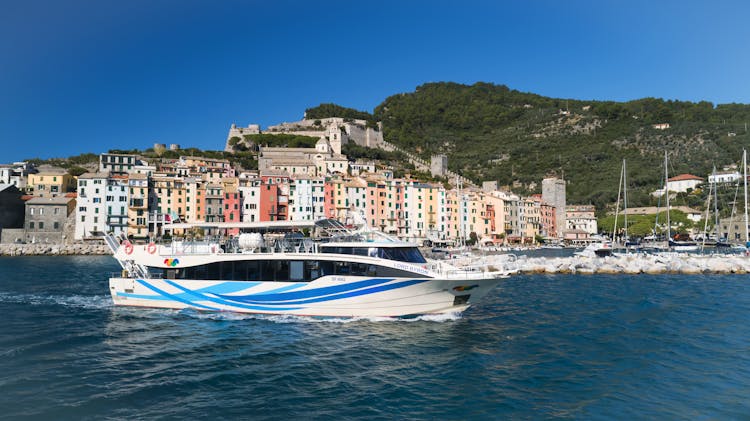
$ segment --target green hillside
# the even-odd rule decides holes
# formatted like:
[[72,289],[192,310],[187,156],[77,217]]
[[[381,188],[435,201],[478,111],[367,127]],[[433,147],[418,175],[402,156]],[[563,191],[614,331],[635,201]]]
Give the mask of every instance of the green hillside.
[[[670,158],[670,174],[689,173],[705,177],[715,163],[718,167],[740,161],[742,148],[750,146],[746,125],[750,120],[750,105],[730,104],[716,106],[707,102],[696,103],[649,98],[626,102],[609,102],[551,98],[512,90],[505,86],[479,83],[470,86],[453,83],[430,83],[418,87],[415,92],[393,95],[374,110],[374,118],[383,122],[384,139],[408,150],[415,151],[426,158],[435,153],[447,153],[450,168],[476,181],[497,180],[521,193],[540,192],[540,179],[553,172],[568,179],[569,203],[591,203],[600,207],[616,199],[621,161],[627,158],[630,186],[629,195],[632,204],[649,204],[648,193],[662,183],[664,150],[668,151]],[[658,130],[651,126],[660,123],[670,123],[670,129]]]

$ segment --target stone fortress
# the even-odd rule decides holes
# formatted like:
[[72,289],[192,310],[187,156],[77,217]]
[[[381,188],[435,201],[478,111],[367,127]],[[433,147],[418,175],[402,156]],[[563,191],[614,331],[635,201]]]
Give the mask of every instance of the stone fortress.
[[[282,152],[281,148],[259,148],[259,168],[284,170],[290,174],[303,172],[310,175],[324,173],[340,167],[341,158],[346,159],[341,153],[341,145],[352,142],[360,146],[385,150],[402,152],[417,170],[428,172],[435,176],[445,177],[452,180],[460,180],[465,186],[475,186],[472,181],[448,169],[447,159],[446,155],[434,155],[429,162],[408,151],[404,150],[384,140],[381,121],[377,123],[377,128],[368,127],[365,120],[332,117],[319,119],[308,119],[304,116],[302,120],[294,122],[287,122],[271,126],[262,131],[259,124],[250,124],[246,127],[237,127],[235,123],[230,126],[225,145],[225,151],[232,152],[234,144],[242,144],[249,148],[257,145],[251,145],[246,136],[257,134],[290,134],[321,138],[315,149]],[[328,152],[321,155],[319,152],[326,149],[325,141],[329,142]],[[305,161],[304,166],[296,166],[300,161]],[[274,158],[276,164],[271,163]]]
[[[324,137],[331,141],[339,138],[339,144],[345,144],[352,142],[358,145],[372,148],[381,147],[383,143],[382,127],[379,122],[377,129],[368,127],[365,120],[346,119],[339,117],[331,117],[320,119],[304,119],[294,122],[287,122],[271,126],[262,131],[259,124],[250,124],[246,127],[237,127],[235,123],[231,125],[226,141],[225,151],[232,151],[231,138],[238,138],[242,142],[247,144],[245,136],[256,134],[288,134],[315,137]],[[340,148],[335,153],[341,154]]]
[[[263,132],[258,124],[251,124],[246,127],[238,127],[234,124],[230,127],[225,147],[225,151],[231,151],[239,144],[249,148],[257,147],[258,153],[259,170],[264,171],[273,170],[282,171],[295,176],[320,176],[338,173],[347,174],[348,160],[342,153],[342,146],[350,142],[367,147],[379,147],[383,144],[382,132],[366,126],[366,121],[333,117],[315,120],[305,119],[299,121],[271,126]],[[314,148],[302,148],[270,147],[252,144],[247,136],[260,133],[267,134],[290,134],[320,138]]]

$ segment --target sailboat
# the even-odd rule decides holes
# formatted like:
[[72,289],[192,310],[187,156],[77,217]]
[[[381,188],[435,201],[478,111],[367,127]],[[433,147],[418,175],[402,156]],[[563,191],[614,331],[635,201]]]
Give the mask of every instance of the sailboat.
[[665,153],[665,159],[664,163],[665,173],[665,188],[664,188],[666,200],[666,205],[667,213],[666,211],[667,225],[667,236],[668,248],[673,251],[681,252],[698,251],[700,247],[693,241],[680,241],[672,237],[671,232],[670,210],[669,197],[669,188],[668,165],[668,158],[666,150]]
[[[742,160],[743,172],[744,200],[744,218],[743,222],[744,228],[744,234],[745,244],[733,244],[729,242],[729,238],[720,238],[719,233],[719,225],[718,212],[716,212],[716,227],[717,247],[731,248],[734,250],[747,250],[750,246],[750,237],[748,227],[748,187],[747,182],[748,178],[747,173],[747,151],[743,149],[743,156]],[[739,184],[738,184],[733,203],[734,203],[730,217],[730,221],[737,222],[735,219],[736,215],[735,210],[737,199],[737,193],[739,189]]]
[[[631,241],[628,234],[627,193],[627,169],[626,160],[623,159],[618,190],[618,196],[616,204],[614,226],[612,232],[612,242],[627,249],[640,248],[640,241]],[[621,196],[623,200],[623,230],[622,235],[620,238],[622,244],[617,244],[616,238]]]

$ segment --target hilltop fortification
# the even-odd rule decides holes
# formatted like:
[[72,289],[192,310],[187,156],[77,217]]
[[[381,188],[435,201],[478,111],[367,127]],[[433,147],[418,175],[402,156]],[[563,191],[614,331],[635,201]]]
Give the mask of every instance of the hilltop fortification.
[[352,142],[358,145],[372,148],[381,146],[383,139],[381,126],[378,122],[377,128],[367,127],[367,122],[363,120],[352,119],[337,117],[318,119],[304,119],[294,122],[285,122],[277,125],[269,126],[266,130],[262,130],[258,124],[251,124],[246,127],[237,127],[236,123],[231,125],[226,140],[225,150],[230,152],[238,145],[243,145],[248,148],[258,146],[252,144],[251,135],[264,134],[290,134],[317,138],[324,137],[328,139],[335,153],[341,154],[341,145]]

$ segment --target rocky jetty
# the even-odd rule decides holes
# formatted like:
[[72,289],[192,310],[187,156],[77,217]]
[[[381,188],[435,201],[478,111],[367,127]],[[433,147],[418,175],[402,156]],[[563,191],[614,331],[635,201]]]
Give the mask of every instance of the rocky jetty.
[[511,262],[507,257],[493,256],[486,256],[486,263],[490,265],[512,269],[517,269],[520,273],[601,274],[699,274],[704,273],[733,274],[744,274],[750,272],[750,257],[743,255],[704,255],[670,254],[655,255],[643,254],[629,254],[598,258],[576,256],[555,258],[519,256],[516,260]]
[[34,243],[32,244],[0,244],[0,255],[11,256],[42,255],[105,255],[111,253],[107,246],[103,244],[87,244],[83,243],[65,244],[52,244]]

